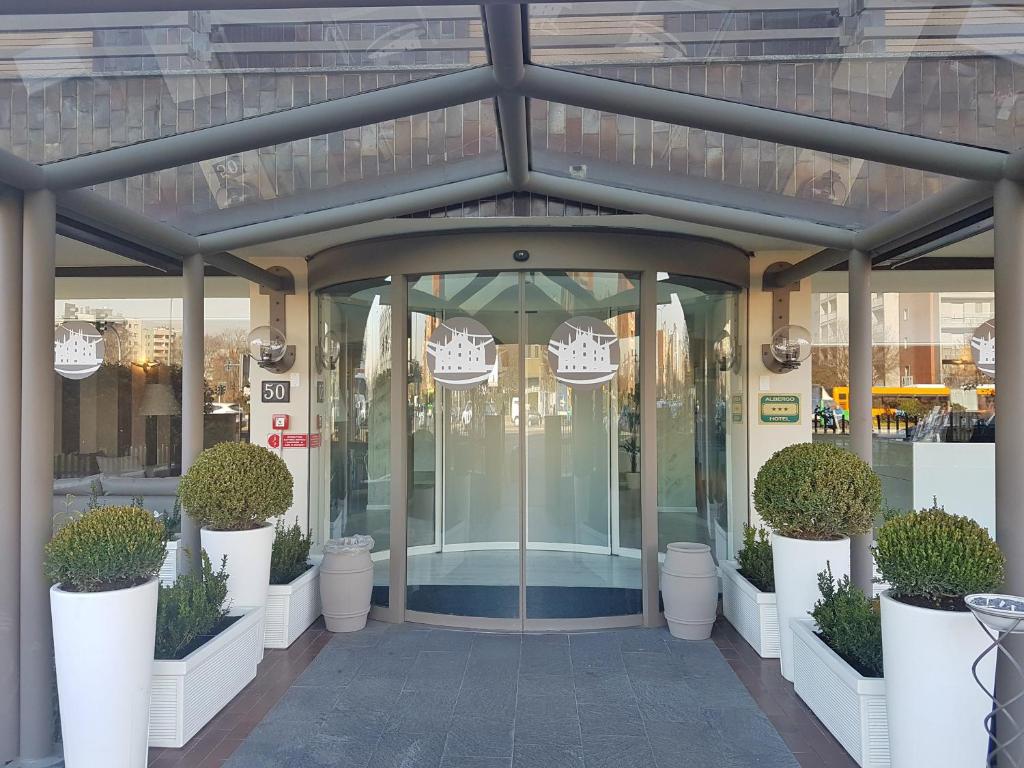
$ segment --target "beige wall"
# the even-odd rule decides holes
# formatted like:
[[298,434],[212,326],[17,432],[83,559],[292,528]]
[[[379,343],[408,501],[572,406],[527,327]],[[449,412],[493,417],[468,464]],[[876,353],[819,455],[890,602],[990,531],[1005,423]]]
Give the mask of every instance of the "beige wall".
[[[811,366],[809,360],[797,370],[784,374],[774,374],[764,367],[760,353],[761,345],[769,342],[772,334],[771,293],[761,290],[763,271],[772,263],[782,261],[794,263],[808,256],[811,252],[791,251],[770,251],[756,253],[750,264],[750,287],[748,311],[748,341],[746,348],[748,367],[746,408],[748,428],[748,464],[751,524],[758,525],[760,521],[752,501],[754,479],[761,466],[773,453],[790,444],[811,441]],[[797,425],[761,425],[758,419],[759,395],[763,393],[799,394],[801,398],[801,422]],[[811,280],[803,280],[800,285],[800,290],[790,295],[790,323],[809,327],[811,311]]]

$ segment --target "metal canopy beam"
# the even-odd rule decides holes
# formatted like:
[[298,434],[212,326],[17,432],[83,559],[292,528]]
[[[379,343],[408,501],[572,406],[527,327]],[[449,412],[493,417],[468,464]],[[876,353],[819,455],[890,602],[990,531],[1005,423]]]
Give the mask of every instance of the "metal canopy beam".
[[258,223],[235,229],[200,236],[198,239],[202,253],[216,253],[365,223],[447,206],[469,200],[491,197],[513,191],[506,174],[500,173],[366,202],[329,210],[314,212],[288,218]]
[[812,149],[964,178],[994,181],[1002,177],[1006,153],[966,146],[874,128],[703,96],[673,91],[532,65],[528,65],[524,76],[517,90],[527,96],[598,110]]
[[[0,6],[0,15],[19,14],[45,14],[121,12],[232,10],[250,10],[300,8],[390,7],[409,6],[409,0],[48,0],[43,5],[37,0],[6,0]],[[466,0],[420,0],[419,6],[439,6],[464,5]],[[515,3],[520,0],[477,0],[476,4],[485,6]],[[543,0],[524,0],[528,3],[538,3]],[[598,0],[582,0],[582,2],[595,2]],[[803,5],[807,0],[798,0]]]
[[487,66],[333,100],[280,111],[55,162],[43,167],[46,186],[55,190],[74,189],[250,150],[435,110],[492,96],[497,89],[493,74]]
[[533,173],[527,188],[531,192],[571,200],[580,200],[595,204],[691,223],[849,250],[853,245],[854,231],[750,211],[673,198],[539,173]]
[[525,71],[524,25],[522,15],[523,7],[518,5],[496,5],[483,8],[486,33],[495,81],[504,90],[497,95],[498,119],[506,165],[510,180],[515,188],[522,189],[528,181],[530,170],[526,97],[507,90],[516,87],[523,78]]
[[[854,237],[854,247],[861,251],[874,255],[900,241],[922,236],[930,229],[956,219],[991,201],[994,186],[986,182],[968,180],[955,183],[933,196],[891,215],[881,222],[859,232]],[[813,255],[771,276],[771,286],[781,286],[796,282],[846,262],[848,258],[848,249],[837,249],[829,248]]]

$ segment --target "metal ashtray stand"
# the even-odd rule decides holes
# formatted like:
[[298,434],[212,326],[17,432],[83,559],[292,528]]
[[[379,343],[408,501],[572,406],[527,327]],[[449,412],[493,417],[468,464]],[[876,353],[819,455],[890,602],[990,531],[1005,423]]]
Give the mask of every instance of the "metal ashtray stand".
[[[967,595],[965,602],[984,631],[993,641],[978,657],[972,665],[972,673],[976,682],[992,701],[993,707],[983,720],[984,726],[990,737],[990,749],[987,761],[989,768],[996,766],[998,761],[999,768],[1022,768],[1008,749],[1012,744],[1024,735],[1021,725],[1013,717],[1008,709],[1024,697],[1024,669],[1004,645],[1005,639],[1014,634],[1024,634],[1024,597],[992,594]],[[1001,702],[997,696],[995,690],[990,690],[979,677],[977,670],[982,660],[992,652],[1002,655],[1005,662],[1015,669],[1021,681],[1018,691],[1010,698]],[[999,721],[999,737],[996,733],[997,717]]]

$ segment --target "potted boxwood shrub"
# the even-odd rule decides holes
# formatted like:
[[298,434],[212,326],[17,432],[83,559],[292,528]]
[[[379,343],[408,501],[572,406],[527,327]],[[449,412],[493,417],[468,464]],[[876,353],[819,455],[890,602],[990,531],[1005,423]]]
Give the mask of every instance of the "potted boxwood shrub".
[[312,534],[303,532],[297,523],[287,528],[279,521],[275,527],[265,625],[265,648],[287,648],[321,615],[321,605],[318,579],[319,566],[309,562],[309,554],[312,543]]
[[136,507],[98,507],[65,524],[46,546],[45,572],[52,583],[50,598],[65,765],[69,768],[144,768],[147,763],[147,741],[150,683],[157,607],[158,573],[165,556],[165,534],[163,524],[150,513]]
[[[991,709],[991,702],[972,677],[972,663],[991,642],[964,604],[966,594],[996,592],[1004,579],[1004,557],[984,527],[966,517],[950,515],[936,505],[929,509],[890,517],[879,531],[874,554],[880,577],[890,585],[881,596],[881,628],[886,670],[889,731],[893,765],[926,765],[931,768],[956,767],[985,764],[989,738],[981,722]],[[994,679],[996,654],[991,654],[978,666],[978,676],[991,688]]]
[[777,452],[762,466],[755,479],[754,504],[762,519],[772,529],[773,564],[779,625],[782,676],[793,681],[791,618],[805,618],[818,598],[817,575],[828,566],[840,577],[850,574],[850,536],[868,532],[881,509],[882,493],[880,479],[865,462],[851,452],[823,443],[804,443],[789,446]]
[[779,658],[779,634],[771,541],[766,530],[744,524],[744,544],[734,561],[721,561],[723,613],[731,624],[762,658]]
[[227,603],[228,563],[222,559],[218,570],[214,571],[207,554],[202,552],[200,571],[183,573],[171,586],[161,586],[156,624],[155,657],[151,670],[152,690],[149,705],[150,719],[149,746],[176,748],[183,746],[255,677],[263,645],[261,625],[262,609],[258,607],[235,609]]
[[293,479],[283,459],[261,446],[248,443],[220,443],[200,453],[180,482],[179,494],[183,508],[201,525],[201,545],[213,562],[221,562],[225,556],[231,564],[228,582],[228,597],[235,607],[266,606],[274,528],[268,521],[283,514],[292,503]]
[[810,613],[813,620],[793,619],[791,623],[794,635],[794,686],[797,693],[862,768],[888,768],[890,761],[880,617],[877,600],[869,598],[845,576],[837,581],[827,568],[817,577],[821,598]]

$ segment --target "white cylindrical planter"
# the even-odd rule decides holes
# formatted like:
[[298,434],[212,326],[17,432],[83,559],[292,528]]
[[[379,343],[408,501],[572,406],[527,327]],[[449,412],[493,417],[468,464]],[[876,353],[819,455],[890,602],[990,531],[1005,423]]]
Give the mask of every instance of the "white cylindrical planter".
[[65,592],[55,585],[50,591],[55,657],[65,764],[69,768],[146,768],[148,756],[149,701],[152,674],[159,580],[154,578],[138,587],[93,593]]
[[227,598],[232,608],[265,607],[269,585],[271,556],[275,530],[272,525],[266,524],[260,528],[246,531],[220,531],[201,528],[201,544],[209,557],[214,571],[219,570],[223,556],[227,556],[226,571],[229,575]]
[[718,587],[717,570],[708,545],[703,543],[668,543],[665,560],[661,572],[661,590],[664,603],[664,614],[672,636],[687,640],[705,640],[710,637],[717,613]]
[[358,535],[328,541],[324,546],[323,559],[320,568],[320,588],[323,614],[328,632],[352,632],[364,629],[370,608],[373,584],[373,565],[370,554],[374,542],[371,536]]
[[[971,668],[978,656],[990,645],[991,641],[970,612],[941,611],[909,605],[890,598],[887,590],[881,594],[881,620],[892,768],[923,766],[930,768],[965,768],[985,765],[989,738],[983,724],[984,717],[991,711],[992,703],[973,678]],[[979,677],[991,689],[994,683],[996,653],[988,654],[978,668]]]
[[818,585],[818,574],[830,566],[833,576],[837,580],[850,574],[850,540],[846,538],[833,541],[803,540],[773,534],[772,541],[780,646],[781,672],[786,680],[793,682],[793,637],[789,620],[793,618],[804,620],[821,597]]

